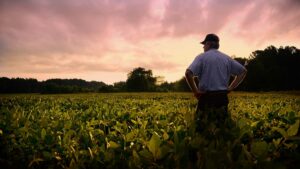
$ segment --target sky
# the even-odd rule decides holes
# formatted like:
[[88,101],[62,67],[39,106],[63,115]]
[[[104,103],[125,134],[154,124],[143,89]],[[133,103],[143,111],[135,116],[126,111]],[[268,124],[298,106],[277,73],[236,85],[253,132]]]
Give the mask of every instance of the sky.
[[171,82],[178,80],[183,77],[186,69],[198,54],[203,53],[203,47],[199,42],[203,40],[208,33],[216,33],[220,38],[220,50],[230,56],[248,58],[253,51],[262,50],[271,45],[276,47],[285,46],[291,46],[300,47],[300,0],[295,0],[0,0],[0,77],[16,78],[17,77],[38,79],[40,81],[53,78],[61,78],[68,79],[75,78],[90,81],[100,81],[110,84],[121,81],[125,81],[129,72],[138,67],[152,70],[154,76],[163,76],[166,81]]

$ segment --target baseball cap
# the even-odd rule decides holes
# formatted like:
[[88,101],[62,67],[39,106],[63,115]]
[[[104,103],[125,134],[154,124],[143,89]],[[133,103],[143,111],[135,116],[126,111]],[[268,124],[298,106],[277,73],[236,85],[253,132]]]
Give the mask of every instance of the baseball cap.
[[205,41],[200,42],[201,44],[205,44],[205,42],[210,41],[219,42],[219,37],[217,35],[213,34],[207,34],[204,40]]

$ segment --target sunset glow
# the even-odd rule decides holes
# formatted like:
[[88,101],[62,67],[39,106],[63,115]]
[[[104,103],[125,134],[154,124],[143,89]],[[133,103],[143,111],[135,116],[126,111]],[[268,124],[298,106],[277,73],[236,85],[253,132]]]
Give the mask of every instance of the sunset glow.
[[220,50],[230,56],[241,57],[248,57],[253,51],[263,49],[271,45],[278,47],[283,46],[291,46],[300,47],[300,1],[294,0],[211,0],[68,0],[1,0],[0,5],[0,77],[10,77],[35,78],[39,80],[44,80],[52,78],[78,78],[90,81],[93,80],[102,81],[108,84],[126,80],[128,72],[137,67],[142,67],[153,70],[154,76],[164,76],[167,82],[179,80],[184,75],[184,71],[198,54],[203,52],[202,45],[198,43],[203,40],[207,33],[216,33],[220,38]]

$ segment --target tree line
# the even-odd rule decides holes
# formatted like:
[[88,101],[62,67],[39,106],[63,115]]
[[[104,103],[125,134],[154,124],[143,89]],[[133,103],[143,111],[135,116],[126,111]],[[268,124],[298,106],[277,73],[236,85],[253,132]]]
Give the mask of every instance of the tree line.
[[29,79],[19,78],[11,78],[3,77],[1,78],[0,79],[0,93],[69,93],[90,92],[97,92],[99,88],[100,88],[107,85],[106,84],[102,82],[98,82],[94,81],[88,82],[84,80],[80,79],[47,79],[49,80],[39,82],[38,80],[30,78]]
[[[0,77],[0,93],[40,93],[44,94],[65,93],[77,93],[100,92],[157,92],[180,91],[188,91],[188,87],[185,83],[185,79],[170,83],[166,82],[160,85],[156,84],[156,77],[149,77],[153,80],[148,79],[144,74],[137,75],[140,77],[136,77],[137,74],[133,74],[133,76],[126,81],[117,82],[112,85],[106,84],[103,82],[99,82],[93,81],[89,82],[81,79],[51,79],[44,81],[39,82],[37,79],[29,78],[30,79],[20,78],[14,78]],[[150,70],[146,70],[143,68],[137,68],[132,72],[137,73],[137,71],[144,71],[153,72]]]
[[[152,71],[141,67],[137,67],[128,73],[126,81],[117,82],[112,85],[105,84],[104,82],[90,81],[90,82],[80,79],[47,79],[49,80],[39,82],[38,80],[30,78],[29,79],[19,78],[8,78],[4,77],[0,78],[0,93],[74,93],[97,92],[156,92],[189,91],[189,88],[184,77],[174,82],[160,82],[160,77],[154,77]],[[257,50],[251,53],[250,58],[236,58],[234,59],[246,66],[248,72],[246,77],[237,90],[250,91],[261,91],[294,90],[300,90],[300,50],[295,47],[289,46],[277,48],[273,46],[270,46],[263,50]]]
[[240,58],[237,60],[243,63],[248,62],[247,68],[248,72],[244,82],[240,85],[239,90],[256,91],[267,91],[290,90],[300,90],[300,50],[295,47],[289,47],[289,46],[277,48],[273,46],[270,46],[263,50],[256,50],[250,55],[250,59],[246,60]]

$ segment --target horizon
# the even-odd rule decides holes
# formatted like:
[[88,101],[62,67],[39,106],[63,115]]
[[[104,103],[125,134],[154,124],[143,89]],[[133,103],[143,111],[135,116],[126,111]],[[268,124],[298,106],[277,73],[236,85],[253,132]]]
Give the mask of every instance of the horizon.
[[17,78],[32,78],[41,81],[49,79],[81,79],[87,81],[95,81],[110,84],[122,81],[126,81],[128,73],[137,67],[141,67],[152,70],[154,76],[163,76],[167,82],[175,82],[184,76],[185,70],[197,55],[203,52],[202,45],[198,43],[203,40],[208,33],[216,33],[220,38],[220,51],[232,56],[243,58],[249,58],[250,54],[256,50],[262,50],[271,45],[277,47],[294,46],[299,48],[300,38],[300,2],[296,0],[279,0],[269,1],[259,0],[247,1],[233,0],[229,1],[207,0],[190,0],[186,1],[174,0],[152,0],[103,1],[91,0],[87,1],[73,0],[58,1],[44,0],[2,0],[0,4],[0,77]]

